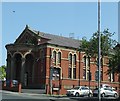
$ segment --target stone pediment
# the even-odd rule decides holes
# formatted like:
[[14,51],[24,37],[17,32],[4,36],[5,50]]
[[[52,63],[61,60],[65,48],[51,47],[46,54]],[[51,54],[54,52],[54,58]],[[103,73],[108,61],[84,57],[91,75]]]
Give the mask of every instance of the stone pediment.
[[39,45],[47,42],[49,40],[45,38],[44,38],[38,35],[41,33],[33,30],[31,30],[27,25],[26,27],[19,37],[18,37],[14,43],[15,44],[24,44],[35,45]]

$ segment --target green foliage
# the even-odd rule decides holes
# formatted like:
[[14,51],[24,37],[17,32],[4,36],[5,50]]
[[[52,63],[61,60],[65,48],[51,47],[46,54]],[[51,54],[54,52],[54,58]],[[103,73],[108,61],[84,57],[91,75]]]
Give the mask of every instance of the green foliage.
[[[100,35],[101,35],[101,53],[102,59],[105,55],[106,56],[110,57],[109,62],[108,66],[109,65],[108,73],[107,71],[108,74],[112,72],[117,73],[117,74],[120,73],[120,45],[116,47],[117,43],[118,45],[117,41],[112,39],[112,38],[115,33],[113,33],[109,32],[109,29],[105,29]],[[84,37],[81,41],[81,44],[79,48],[80,51],[84,51],[87,55],[94,57],[92,56],[96,57],[98,53],[98,32],[94,33],[93,32],[92,38],[91,36],[90,40],[88,40],[85,38]]]
[[85,37],[83,37],[81,41],[81,44],[79,50],[81,51],[85,51],[87,55],[88,53],[89,55],[89,48],[87,47],[90,47],[90,42],[86,40],[88,39]]
[[117,45],[114,49],[112,54],[110,54],[109,65],[108,63],[109,67],[108,74],[110,73],[114,73],[113,72],[117,74],[119,74],[120,72],[120,44],[118,47]]
[[0,67],[0,79],[3,80],[4,80],[5,77],[6,79],[6,66],[4,65]]
[[[88,40],[85,38],[84,37],[81,41],[80,49],[78,50],[83,51],[88,55],[92,56],[96,56],[98,53],[98,32],[94,33],[93,32],[92,38],[91,36],[90,40]],[[116,40],[113,40],[112,37],[115,33],[110,33],[108,29],[105,29],[101,34],[101,52],[102,58],[104,56],[108,56],[111,50],[116,44],[117,43]]]

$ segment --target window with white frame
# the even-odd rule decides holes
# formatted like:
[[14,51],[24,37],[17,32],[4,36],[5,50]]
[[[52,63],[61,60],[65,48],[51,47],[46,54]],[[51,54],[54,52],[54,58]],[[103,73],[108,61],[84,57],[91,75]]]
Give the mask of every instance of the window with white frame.
[[69,63],[68,74],[68,78],[75,79],[76,79],[76,54],[72,55],[70,52],[69,57]]
[[88,56],[84,56],[83,59],[83,64],[84,62],[83,69],[83,79],[88,80],[89,80],[89,76],[90,64],[90,57]]

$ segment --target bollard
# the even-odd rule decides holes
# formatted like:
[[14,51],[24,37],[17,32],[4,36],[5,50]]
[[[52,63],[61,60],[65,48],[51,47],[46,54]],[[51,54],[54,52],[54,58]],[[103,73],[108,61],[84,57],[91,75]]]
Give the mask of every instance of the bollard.
[[18,87],[18,91],[20,94],[22,90],[22,86],[21,83],[19,83]]
[[46,84],[46,89],[45,87],[46,91],[46,94],[48,94],[48,84]]
[[13,87],[13,84],[11,79],[10,83],[10,87]]
[[4,82],[4,87],[6,87],[6,82]]

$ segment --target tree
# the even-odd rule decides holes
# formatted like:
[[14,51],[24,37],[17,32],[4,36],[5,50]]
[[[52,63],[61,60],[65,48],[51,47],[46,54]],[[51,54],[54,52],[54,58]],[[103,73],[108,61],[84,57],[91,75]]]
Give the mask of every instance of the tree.
[[[83,51],[87,54],[91,56],[97,56],[98,52],[98,32],[94,32],[96,33],[93,33],[92,38],[91,36],[90,40],[85,39],[87,38],[82,38],[80,47],[79,48],[80,51]],[[111,37],[116,33],[113,33],[109,32],[109,29],[105,29],[102,33],[101,31],[101,56],[108,56],[110,54],[111,50],[112,48],[113,50],[113,46],[114,48],[117,42],[115,39],[114,41]]]
[[108,63],[109,67],[108,73],[115,72],[113,73],[120,74],[120,45],[118,44],[113,50],[112,54],[110,54],[109,65]]
[[6,77],[6,66],[4,65],[3,64],[0,68],[0,80],[4,80]]
[[[102,63],[104,56],[108,56],[109,58],[112,49],[114,48],[117,43],[117,41],[113,39],[112,40],[112,36],[116,33],[113,33],[109,32],[109,29],[105,29],[102,33],[101,31],[101,68],[103,65],[103,63]],[[79,51],[81,51],[85,52],[85,54],[91,57],[93,57],[97,58],[98,56],[98,45],[99,47],[98,42],[98,32],[94,32],[96,33],[93,33],[92,37],[88,40],[84,37],[85,38],[82,38],[79,49]],[[99,63],[97,61],[94,62]]]
[[[119,81],[119,90],[120,88],[120,44],[118,44],[116,40],[112,39],[112,38],[115,33],[113,33],[109,32],[109,29],[106,29],[102,32],[101,33],[101,62],[103,60],[104,56],[108,56],[109,61],[108,66],[108,71],[106,73],[108,74],[115,73],[119,75],[118,79]],[[92,57],[97,57],[98,53],[98,32],[97,32],[95,33],[94,33],[92,37],[91,36],[90,40],[88,40],[85,38],[82,39],[80,45],[79,49],[80,51],[84,51],[86,54],[87,55],[91,56]],[[101,63],[101,69],[103,65],[102,63],[102,62]],[[119,93],[120,95],[120,92]]]
[[[120,44],[116,45],[116,46],[113,50],[112,54],[110,54],[109,65],[108,63],[109,67],[109,70],[106,72],[109,74],[114,73],[118,74],[119,88],[120,89]],[[119,91],[119,96],[120,94],[120,90]]]

